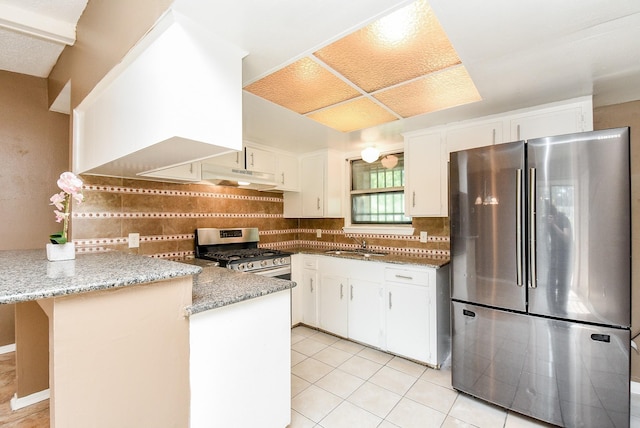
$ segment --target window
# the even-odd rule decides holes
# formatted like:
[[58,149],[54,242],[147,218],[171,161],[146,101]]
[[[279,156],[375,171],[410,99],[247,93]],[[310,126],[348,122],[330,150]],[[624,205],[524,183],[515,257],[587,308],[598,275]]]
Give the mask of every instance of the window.
[[[351,224],[411,224],[411,219],[404,214],[404,153],[395,153],[387,155],[372,163],[367,163],[360,159],[351,161]],[[386,161],[394,159],[391,157],[397,157],[397,162],[394,166]]]

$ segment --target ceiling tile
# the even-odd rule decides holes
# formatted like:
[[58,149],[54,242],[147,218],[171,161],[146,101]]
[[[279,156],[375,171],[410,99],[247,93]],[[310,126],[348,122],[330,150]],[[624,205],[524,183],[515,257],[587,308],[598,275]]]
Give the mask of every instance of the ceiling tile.
[[426,1],[420,0],[405,7],[317,51],[314,55],[368,93],[461,63],[459,57]]
[[342,132],[349,132],[397,120],[398,118],[367,98],[362,98],[348,102],[316,112],[306,115],[311,119]]
[[464,66],[458,66],[450,69],[428,75],[422,78],[376,93],[374,97],[389,108],[404,118],[436,111],[481,100],[482,99]]
[[354,98],[362,94],[309,58],[303,58],[247,86],[245,90],[298,113],[303,114],[331,105]]

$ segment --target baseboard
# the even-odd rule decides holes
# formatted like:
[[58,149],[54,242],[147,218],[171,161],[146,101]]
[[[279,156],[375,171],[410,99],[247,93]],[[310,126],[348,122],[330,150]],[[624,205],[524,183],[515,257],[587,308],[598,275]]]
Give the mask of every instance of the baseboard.
[[11,408],[14,411],[32,405],[50,398],[50,391],[51,390],[47,389],[42,391],[37,392],[24,397],[18,398],[15,393],[10,402]]
[[640,394],[640,382],[636,382],[632,381],[630,383],[630,390],[631,394]]
[[14,344],[10,344],[8,345],[0,346],[0,355],[8,353],[13,352],[16,350],[16,345]]

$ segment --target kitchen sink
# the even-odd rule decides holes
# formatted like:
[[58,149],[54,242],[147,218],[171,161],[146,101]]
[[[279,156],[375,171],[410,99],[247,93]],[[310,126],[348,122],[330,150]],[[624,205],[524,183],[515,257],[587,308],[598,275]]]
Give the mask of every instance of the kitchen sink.
[[333,249],[325,251],[325,254],[344,255],[360,255],[364,257],[372,257],[370,256],[378,257],[387,255],[389,253],[372,250],[359,248],[354,250],[347,250]]

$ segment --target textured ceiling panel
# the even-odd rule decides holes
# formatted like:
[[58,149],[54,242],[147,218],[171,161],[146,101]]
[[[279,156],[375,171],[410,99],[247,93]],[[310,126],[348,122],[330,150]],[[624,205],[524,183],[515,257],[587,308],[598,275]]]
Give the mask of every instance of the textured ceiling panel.
[[[445,33],[426,0],[418,0],[358,30],[271,74],[245,87],[247,91],[339,131],[349,132],[397,120],[479,100],[478,92]],[[383,103],[387,108],[380,107],[370,96]]]
[[397,120],[396,117],[372,101],[366,98],[362,98],[354,100],[307,115],[311,119],[342,132],[349,132]]
[[303,114],[359,96],[359,92],[322,67],[310,58],[303,58],[272,74],[245,87],[247,91],[298,113]]
[[40,77],[47,77],[55,64],[64,47],[64,45],[21,34],[0,28],[0,70],[4,70],[12,72]]
[[368,93],[437,71],[460,63],[460,59],[426,1],[421,0],[403,8],[317,51],[314,55]]
[[405,84],[378,93],[373,96],[389,108],[405,118],[436,111],[481,100],[480,96],[466,69],[461,65],[441,72],[432,74]]

